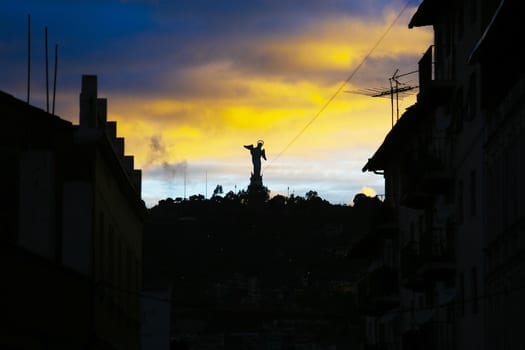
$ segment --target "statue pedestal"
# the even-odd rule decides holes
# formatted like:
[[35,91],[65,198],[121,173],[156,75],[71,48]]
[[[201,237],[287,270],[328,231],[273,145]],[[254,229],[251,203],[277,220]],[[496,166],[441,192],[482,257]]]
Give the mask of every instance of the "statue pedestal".
[[250,180],[250,184],[248,187],[248,202],[253,205],[261,204],[268,200],[269,194],[269,190],[263,186],[262,176],[257,176],[252,174]]
[[250,178],[250,182],[249,189],[251,188],[255,189],[262,188],[263,186],[262,176],[252,174]]

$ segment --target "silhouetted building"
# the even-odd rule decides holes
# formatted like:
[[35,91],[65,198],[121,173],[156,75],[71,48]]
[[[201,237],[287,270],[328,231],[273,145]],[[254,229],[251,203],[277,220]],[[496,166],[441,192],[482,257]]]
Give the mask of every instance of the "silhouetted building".
[[116,138],[116,122],[106,122],[106,100],[97,98],[97,76],[83,76],[80,98],[80,125],[76,125],[45,112],[4,93],[0,93],[1,112],[5,134],[0,141],[0,156],[4,167],[0,175],[3,185],[1,192],[3,202],[1,214],[2,238],[6,253],[2,255],[7,296],[2,298],[3,317],[7,322],[0,334],[0,348],[42,348],[140,349],[140,311],[139,294],[142,277],[142,227],[146,208],[140,196],[140,171],[133,168],[133,156],[124,156],[124,138]]
[[361,317],[361,324],[363,336],[361,343],[365,349],[391,348],[397,342],[395,329],[399,315],[398,313],[400,302],[399,297],[399,260],[396,256],[398,241],[397,219],[391,207],[377,198],[367,197],[363,194],[358,194],[354,199],[354,205],[355,217],[367,224],[360,231],[357,219],[352,228],[356,239],[348,254],[351,264],[359,270],[354,280],[356,305]]
[[[409,27],[433,25],[435,41],[419,61],[419,92],[416,104],[408,108],[363,170],[385,175],[385,201],[396,208],[398,216],[401,308],[398,338],[401,348],[456,349],[503,349],[523,346],[525,341],[518,330],[525,305],[517,290],[524,285],[523,256],[523,206],[521,202],[523,171],[523,105],[524,85],[521,49],[515,47],[515,43],[523,43],[523,30],[511,15],[518,11],[519,1],[468,1],[446,2],[423,0],[410,22]],[[510,293],[503,297],[497,293]]]
[[525,157],[525,83],[524,54],[522,46],[525,41],[525,31],[521,22],[516,15],[522,11],[522,2],[516,0],[491,2],[491,7],[484,14],[484,32],[471,54],[469,64],[479,67],[478,84],[478,104],[481,109],[480,116],[483,122],[483,141],[484,161],[483,178],[480,182],[483,192],[477,195],[483,203],[479,210],[483,215],[483,227],[485,271],[485,297],[475,301],[476,294],[467,295],[472,300],[466,306],[466,310],[484,309],[486,313],[484,334],[487,349],[517,349],[525,347],[523,320],[525,313]]

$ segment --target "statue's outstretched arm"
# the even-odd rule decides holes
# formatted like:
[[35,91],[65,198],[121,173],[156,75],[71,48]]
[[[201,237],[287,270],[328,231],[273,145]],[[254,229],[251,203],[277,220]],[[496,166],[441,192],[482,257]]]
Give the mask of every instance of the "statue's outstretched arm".
[[253,145],[244,145],[243,147],[247,149],[252,150],[253,149]]

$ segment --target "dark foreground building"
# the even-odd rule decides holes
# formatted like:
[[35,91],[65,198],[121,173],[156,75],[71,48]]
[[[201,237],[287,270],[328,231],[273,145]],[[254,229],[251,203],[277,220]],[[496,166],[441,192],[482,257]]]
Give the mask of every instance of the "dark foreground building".
[[4,132],[0,142],[0,160],[3,168],[0,173],[2,208],[0,212],[1,240],[0,266],[2,278],[0,349],[140,349],[140,314],[139,293],[142,282],[142,227],[145,214],[145,207],[140,195],[141,172],[133,168],[133,156],[124,156],[124,139],[116,137],[116,123],[106,121],[106,100],[97,97],[97,76],[83,76],[80,98],[80,125],[73,124],[0,91],[0,114]]
[[433,26],[435,41],[419,62],[419,92],[416,104],[407,109],[363,170],[383,174],[385,179],[386,202],[397,212],[400,295],[400,305],[378,316],[372,321],[391,336],[386,343],[376,331],[376,343],[390,349],[520,349],[525,347],[525,339],[521,317],[525,312],[525,201],[523,180],[525,176],[525,79],[522,47],[525,40],[525,31],[514,15],[521,11],[522,2],[515,0],[441,1],[423,0],[408,27]]

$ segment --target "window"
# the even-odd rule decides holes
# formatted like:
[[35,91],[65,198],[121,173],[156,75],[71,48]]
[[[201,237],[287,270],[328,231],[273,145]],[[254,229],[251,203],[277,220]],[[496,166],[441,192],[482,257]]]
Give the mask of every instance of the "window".
[[98,244],[98,262],[97,260],[96,265],[98,268],[98,278],[102,280],[104,279],[104,270],[103,268],[105,264],[104,263],[104,228],[105,222],[104,213],[101,211],[99,214],[99,221]]
[[463,2],[459,2],[457,12],[457,29],[458,37],[461,39],[463,37],[464,31],[464,6]]
[[472,170],[470,174],[470,212],[471,216],[476,216],[477,208],[477,197],[476,193],[477,189],[476,182],[476,174],[475,170]]
[[478,282],[477,271],[476,267],[472,267],[471,272],[471,287],[472,307],[472,312],[473,314],[477,314],[478,310]]
[[465,273],[461,272],[458,277],[459,278],[458,285],[458,313],[461,317],[465,315],[465,281],[464,274]]
[[471,24],[475,23],[477,21],[478,13],[477,0],[470,0],[470,8]]
[[122,288],[122,243],[121,239],[117,237],[116,242],[116,246],[117,250],[116,253],[116,266],[117,268],[116,279],[114,283],[116,287],[117,291],[117,302],[120,303],[122,302],[123,293]]
[[465,117],[466,120],[472,120],[475,118],[477,109],[477,77],[474,71],[470,76],[468,86],[466,106]]
[[135,274],[135,283],[134,290],[136,293],[134,298],[135,302],[136,307],[137,306],[139,302],[138,295],[139,290],[140,292],[141,278],[141,274],[139,262],[137,258],[135,258],[135,270],[134,268]]
[[463,96],[464,92],[462,87],[460,87],[457,92],[456,95],[454,102],[454,131],[459,133],[462,129],[464,116],[463,118],[464,108],[464,100]]
[[457,219],[458,223],[462,223],[463,221],[463,182],[461,179],[458,183],[457,196]]
[[114,284],[115,278],[115,274],[114,261],[115,253],[114,249],[115,245],[115,235],[114,230],[112,225],[110,223],[108,234],[108,252],[107,250],[108,268],[108,293],[110,296],[110,309],[113,307],[115,291],[114,289],[115,283]]
[[392,268],[394,264],[393,261],[393,244],[392,239],[386,239],[384,242],[384,264],[387,266]]
[[443,30],[444,34],[443,38],[444,40],[443,45],[443,49],[446,56],[450,54],[452,44],[452,40],[451,40],[453,33],[452,27],[453,19],[451,21],[451,19],[447,17],[444,26]]
[[109,231],[108,258],[109,280],[110,285],[114,286],[115,276],[115,235],[114,230],[112,225],[110,225],[109,227]]
[[[519,142],[519,159],[516,161],[519,163],[518,172],[518,178],[525,179],[525,139],[522,137],[520,137]],[[521,216],[525,216],[525,185],[522,180],[517,183],[520,188],[517,190],[519,194],[517,198],[520,198],[520,202],[519,215]]]
[[132,273],[133,261],[132,250],[127,245],[126,250],[126,263],[125,267],[126,275],[126,280],[125,287],[128,292],[127,295],[127,307],[130,307],[132,304],[131,291],[133,291],[132,279],[133,277]]

